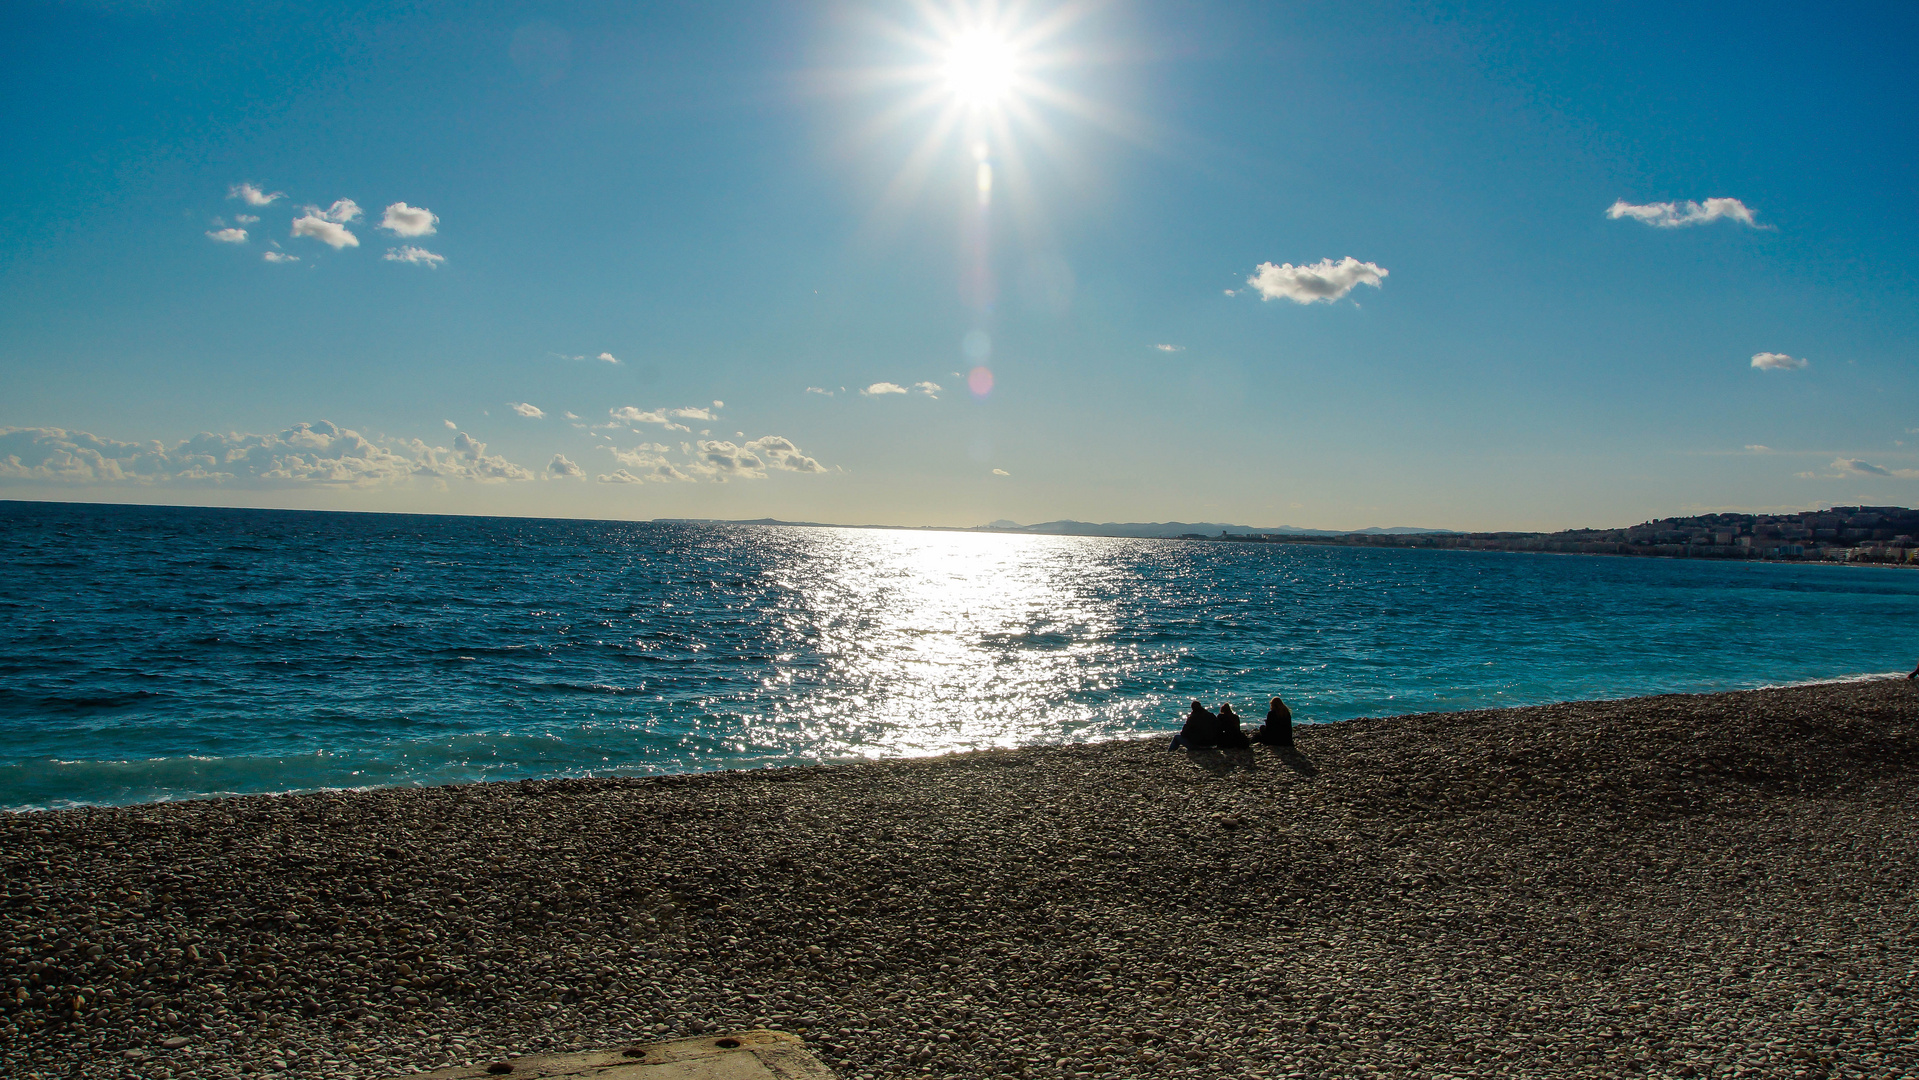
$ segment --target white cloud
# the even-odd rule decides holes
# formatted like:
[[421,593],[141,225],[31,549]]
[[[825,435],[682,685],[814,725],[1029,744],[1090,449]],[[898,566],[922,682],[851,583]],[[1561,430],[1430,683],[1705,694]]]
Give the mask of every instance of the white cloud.
[[544,411],[529,403],[521,402],[519,403],[508,403],[515,413],[525,418],[538,419],[543,419],[545,415]]
[[1750,366],[1755,369],[1766,370],[1793,370],[1802,369],[1808,366],[1808,361],[1804,359],[1796,359],[1787,354],[1768,352],[1760,352],[1751,357]]
[[[710,422],[719,419],[712,411],[703,407],[689,407],[643,411],[632,405],[608,411],[613,420],[629,424],[660,424],[669,430],[690,431],[689,427],[675,421],[681,420],[696,420]],[[721,407],[723,403],[716,400],[713,404],[714,409]]]
[[444,257],[422,248],[409,245],[390,250],[382,257],[386,261],[396,261],[419,265],[426,265],[433,269],[445,261]]
[[611,364],[618,364],[619,360],[609,352],[602,352],[595,358],[601,361]]
[[821,473],[826,471],[816,460],[806,455],[790,440],[777,436],[765,436],[743,444],[747,449],[758,454],[774,469],[805,473]]
[[237,214],[234,219],[243,225],[248,224],[255,224],[260,220],[259,216],[246,214]]
[[300,261],[298,256],[291,255],[276,251],[265,251],[262,256],[263,260],[272,263],[287,263]]
[[940,385],[927,381],[913,383],[912,390],[931,398],[936,398],[942,389]]
[[998,476],[1010,476],[1009,472],[1002,469],[996,468],[992,470],[992,474]]
[[599,483],[628,484],[640,484],[646,482],[645,478],[631,473],[624,469],[618,469],[610,474],[599,474],[596,478]]
[[310,206],[304,208],[307,213],[316,215],[330,221],[343,224],[352,222],[362,216],[362,210],[354,200],[343,198],[336,201],[324,210]]
[[[1186,351],[1182,345],[1163,344],[1156,344],[1152,347],[1160,351],[1172,353]],[[1228,295],[1233,295],[1232,291],[1228,289]]]
[[458,430],[458,425],[449,419],[442,421],[445,427],[450,430]]
[[642,443],[630,450],[605,446],[623,468],[597,478],[604,483],[630,483],[692,481],[703,477],[718,483],[734,479],[764,479],[770,470],[822,475],[828,470],[789,440],[779,436],[766,436],[741,442],[705,439],[679,445],[679,452],[689,460],[677,463],[668,458],[674,448],[660,443]]
[[1919,469],[1891,469],[1858,459],[1842,458],[1834,459],[1830,466],[1840,471],[1841,476],[1865,476],[1906,479],[1919,479]]
[[207,231],[205,235],[218,242],[227,243],[245,243],[248,236],[247,230],[240,228],[228,228]]
[[1258,290],[1263,300],[1286,299],[1302,304],[1334,301],[1344,297],[1357,285],[1364,284],[1377,288],[1390,272],[1375,264],[1346,257],[1337,262],[1327,259],[1311,265],[1261,263],[1246,283]]
[[567,410],[563,415],[565,419],[572,421],[576,421],[580,419],[579,415],[574,414]]
[[1767,453],[1771,451],[1771,447],[1761,444],[1746,444],[1744,448],[1746,451],[1756,453]]
[[415,439],[379,444],[349,429],[323,421],[298,424],[274,434],[204,433],[175,444],[122,442],[85,433],[52,428],[0,428],[0,481],[37,483],[178,486],[282,487],[308,485],[360,487],[404,482],[415,478],[466,479],[484,482],[532,479],[532,473],[498,456],[486,454],[484,445],[459,432],[452,448],[432,447]]
[[309,212],[292,222],[291,236],[310,236],[336,249],[359,246],[359,242],[356,236],[340,224],[331,221],[313,212]]
[[562,477],[584,477],[584,470],[581,466],[562,455],[556,454],[548,464],[546,471],[549,476]]
[[804,389],[806,393],[816,394],[830,397],[834,396],[833,391],[818,387],[809,386]]
[[861,390],[862,396],[879,396],[893,394],[908,394],[907,388],[890,382],[876,382]]
[[1631,204],[1619,199],[1606,212],[1608,219],[1630,218],[1658,228],[1674,228],[1703,224],[1724,218],[1757,227],[1753,211],[1736,198],[1709,198],[1702,203],[1694,201]]
[[248,206],[265,206],[285,196],[280,192],[266,193],[250,182],[244,182],[230,187],[228,199],[237,198],[243,200]]
[[433,235],[440,219],[425,208],[409,206],[403,202],[396,202],[386,207],[379,227],[402,237],[413,237]]

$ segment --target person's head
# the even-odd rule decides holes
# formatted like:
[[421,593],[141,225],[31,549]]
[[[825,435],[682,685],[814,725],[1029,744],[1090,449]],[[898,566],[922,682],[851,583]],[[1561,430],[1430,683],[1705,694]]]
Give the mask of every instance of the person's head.
[[1280,696],[1274,696],[1271,700],[1270,706],[1275,709],[1286,707],[1284,702]]
[[1235,715],[1232,706],[1228,703],[1222,703],[1219,710],[1222,715]]
[[1195,699],[1191,704],[1191,712],[1198,713],[1205,711],[1202,703]]

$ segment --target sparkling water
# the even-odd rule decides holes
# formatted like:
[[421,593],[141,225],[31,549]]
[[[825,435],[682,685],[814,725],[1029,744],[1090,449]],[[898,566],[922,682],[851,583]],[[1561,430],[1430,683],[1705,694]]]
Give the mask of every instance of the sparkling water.
[[1757,686],[1908,671],[1919,574],[1895,569],[1477,552],[905,531],[102,506],[0,502],[0,806],[14,809],[311,789],[739,768],[1108,738],[1177,729],[1190,699],[1231,703],[1252,724],[1281,693],[1299,721]]

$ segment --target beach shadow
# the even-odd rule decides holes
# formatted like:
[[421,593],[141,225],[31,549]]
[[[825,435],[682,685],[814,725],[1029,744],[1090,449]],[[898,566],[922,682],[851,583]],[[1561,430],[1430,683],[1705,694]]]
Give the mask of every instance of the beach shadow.
[[1276,751],[1278,757],[1285,766],[1299,775],[1309,777],[1317,775],[1318,770],[1316,766],[1311,760],[1295,749],[1283,748]]
[[1258,755],[1250,750],[1223,750],[1215,748],[1202,748],[1186,747],[1185,753],[1189,762],[1217,777],[1222,777],[1235,772],[1256,770],[1259,766]]

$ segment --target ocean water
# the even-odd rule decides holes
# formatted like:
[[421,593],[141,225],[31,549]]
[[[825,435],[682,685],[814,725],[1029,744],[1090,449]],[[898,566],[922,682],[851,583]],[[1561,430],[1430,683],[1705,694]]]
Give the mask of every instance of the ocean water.
[[1176,729],[1189,699],[1230,700],[1252,722],[1279,692],[1303,721],[1788,683],[1908,671],[1918,650],[1919,573],[1879,568],[820,528],[599,522],[21,503],[0,503],[0,808],[141,802],[240,793],[739,768],[1107,738]]

